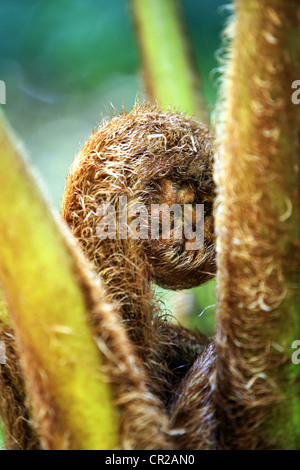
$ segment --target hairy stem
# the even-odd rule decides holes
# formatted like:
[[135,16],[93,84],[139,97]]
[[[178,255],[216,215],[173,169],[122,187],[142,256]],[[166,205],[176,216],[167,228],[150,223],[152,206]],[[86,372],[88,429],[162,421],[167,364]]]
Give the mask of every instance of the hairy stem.
[[300,338],[299,301],[299,199],[298,108],[291,102],[291,83],[300,75],[299,36],[297,21],[298,2],[293,0],[236,0],[236,17],[227,30],[233,34],[231,57],[224,80],[222,105],[217,130],[219,153],[215,165],[215,175],[218,191],[216,210],[217,258],[218,333],[216,338],[218,358],[216,378],[216,397],[220,422],[219,437],[223,447],[239,449],[264,448],[300,448],[300,418],[299,369],[291,361],[293,340]]
[[99,369],[100,358],[99,351],[92,337],[87,320],[87,305],[79,283],[71,254],[64,240],[63,232],[42,199],[33,178],[29,173],[8,129],[1,116],[0,137],[0,183],[2,190],[0,205],[0,258],[0,278],[9,304],[24,372],[27,391],[32,402],[34,415],[44,447],[50,449],[111,449],[118,445],[117,418],[112,402],[110,387],[103,379],[103,375]]

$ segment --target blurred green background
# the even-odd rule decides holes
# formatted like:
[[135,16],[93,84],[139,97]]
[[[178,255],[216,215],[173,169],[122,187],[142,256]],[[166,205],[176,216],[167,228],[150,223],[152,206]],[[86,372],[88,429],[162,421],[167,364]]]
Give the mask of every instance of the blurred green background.
[[[103,117],[121,110],[123,105],[129,112],[137,98],[144,98],[142,78],[140,51],[137,43],[129,1],[123,0],[0,0],[0,79],[6,83],[6,105],[2,105],[10,122],[24,143],[31,163],[35,169],[48,198],[54,207],[59,210],[67,172],[74,157],[91,132],[101,121]],[[197,69],[201,78],[204,93],[210,112],[214,109],[218,90],[217,57],[221,42],[221,33],[228,15],[228,9],[221,0],[182,0],[182,10]],[[206,285],[188,292],[176,294],[157,291],[167,310],[186,314],[186,323],[199,327],[210,335],[213,331],[214,289],[215,284],[214,280]]]

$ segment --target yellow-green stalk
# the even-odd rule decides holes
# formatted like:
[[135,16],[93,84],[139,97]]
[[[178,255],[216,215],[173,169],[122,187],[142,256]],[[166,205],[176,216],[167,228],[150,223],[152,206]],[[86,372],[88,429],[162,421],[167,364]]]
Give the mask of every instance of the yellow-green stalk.
[[198,78],[193,66],[181,19],[180,10],[177,0],[132,0],[132,6],[137,28],[138,37],[141,48],[144,70],[144,76],[148,97],[153,101],[157,101],[165,109],[171,107],[177,109],[188,115],[192,115],[204,123],[208,123],[208,117],[203,98],[199,90]]
[[9,304],[22,362],[28,394],[33,406],[33,412],[43,446],[49,449],[112,449],[118,446],[119,440],[117,429],[118,418],[112,403],[110,387],[100,370],[100,353],[94,341],[88,324],[86,300],[80,287],[73,259],[65,241],[62,228],[54,220],[52,214],[36,186],[35,180],[29,173],[12,136],[1,115],[0,132],[0,183],[1,189],[0,212],[0,280]]
[[7,325],[9,324],[9,315],[8,315],[6,303],[4,297],[0,287],[0,323]]

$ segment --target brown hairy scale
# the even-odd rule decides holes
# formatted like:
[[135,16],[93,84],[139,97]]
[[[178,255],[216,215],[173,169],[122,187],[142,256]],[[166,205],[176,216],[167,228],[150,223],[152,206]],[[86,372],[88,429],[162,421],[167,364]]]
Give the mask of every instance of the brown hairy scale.
[[[209,376],[214,370],[214,344],[199,332],[189,330],[167,319],[160,310],[151,286],[152,279],[161,285],[176,289],[192,286],[210,279],[215,271],[212,205],[214,190],[212,179],[212,152],[213,138],[204,127],[180,114],[162,112],[156,107],[142,107],[136,106],[130,114],[123,113],[98,129],[91,137],[73,163],[66,187],[63,204],[62,215],[85,253],[85,258],[68,230],[62,230],[65,242],[72,256],[74,272],[83,292],[92,331],[103,358],[102,369],[106,378],[113,386],[114,401],[120,413],[120,448],[154,450],[215,448],[215,409],[212,403]],[[54,410],[50,390],[44,390],[40,378],[38,364],[28,371],[32,375],[25,385],[19,357],[26,358],[27,350],[20,351],[11,328],[1,324],[0,337],[4,339],[7,346],[7,363],[0,368],[1,397],[0,406],[5,432],[5,445],[7,449],[54,449],[53,436],[61,421]],[[189,252],[185,249],[186,240],[171,239],[164,239],[160,224],[160,236],[158,240],[113,239],[98,240],[96,228],[102,212],[96,212],[101,202],[113,202],[118,210],[117,197],[126,194],[130,207],[143,202],[151,213],[151,204],[192,204],[192,210],[183,216],[193,221],[195,217],[193,205],[204,202],[206,219],[204,245],[199,251]],[[37,416],[32,409],[27,394],[38,403]],[[96,272],[92,273],[90,263]]]
[[[176,448],[176,444],[173,439],[169,429],[168,415],[164,412],[161,401],[149,389],[147,385],[148,380],[142,364],[135,354],[133,346],[120,322],[116,306],[108,302],[104,287],[97,275],[91,269],[90,264],[82,254],[70,233],[66,230],[65,237],[66,243],[71,253],[74,264],[74,270],[84,295],[92,331],[104,362],[101,368],[106,378],[112,385],[114,398],[114,402],[120,413],[119,432],[121,449],[139,450],[170,449]],[[176,431],[172,434],[176,435]]]
[[[170,432],[168,418],[159,399],[148,389],[146,376],[143,366],[137,357],[116,312],[115,306],[108,302],[104,288],[100,280],[95,274],[67,228],[61,227],[65,243],[72,257],[74,273],[83,293],[87,309],[89,322],[102,359],[101,369],[107,381],[112,384],[114,404],[119,409],[119,425],[120,448],[135,450],[173,449],[177,446],[173,438],[177,432]],[[0,338],[6,343],[6,363],[0,367],[0,407],[4,428],[5,448],[11,450],[55,450],[53,443],[53,434],[61,425],[60,418],[57,414],[50,390],[43,387],[43,371],[39,365],[34,364],[29,372],[32,376],[28,383],[24,383],[20,357],[24,358],[28,352],[24,349],[20,352],[13,329],[0,323]],[[35,395],[38,406],[34,414],[26,394],[31,396]],[[66,448],[73,448],[74,444],[66,437]],[[29,395],[28,384],[30,384],[31,392]],[[64,428],[65,432],[67,428],[66,422]]]
[[[62,216],[79,242],[88,259],[93,262],[97,272],[104,282],[108,297],[117,306],[130,338],[147,371],[150,389],[160,396],[167,410],[182,378],[207,344],[207,339],[198,332],[194,332],[168,322],[161,312],[152,289],[151,280],[164,287],[172,289],[190,288],[209,280],[215,273],[215,257],[212,207],[214,196],[214,185],[212,177],[212,158],[213,138],[205,127],[179,113],[162,111],[156,106],[143,106],[136,105],[130,113],[125,112],[100,126],[83,147],[73,162],[66,185],[62,207]],[[151,215],[151,204],[192,204],[192,212],[187,216],[194,220],[194,205],[204,204],[205,216],[204,245],[198,251],[186,250],[186,239],[178,240],[172,230],[170,239],[164,239],[161,230],[158,239],[98,239],[97,228],[104,211],[98,209],[103,204],[113,204],[118,216],[120,210],[118,203],[120,196],[126,196],[129,209],[128,224],[132,222],[130,208],[136,208],[140,204],[145,205]]]
[[3,422],[4,440],[6,449],[15,450],[40,450],[40,444],[37,432],[31,418],[29,409],[24,391],[24,382],[21,370],[20,360],[16,351],[14,332],[11,328],[0,322],[0,339],[5,342],[6,348],[6,362],[0,366],[0,402],[1,418]]

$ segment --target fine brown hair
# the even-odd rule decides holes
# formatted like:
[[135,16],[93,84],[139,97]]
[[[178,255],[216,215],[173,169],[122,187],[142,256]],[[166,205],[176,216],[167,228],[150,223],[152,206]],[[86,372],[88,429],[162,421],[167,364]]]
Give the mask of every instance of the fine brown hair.
[[[171,289],[180,289],[194,287],[212,278],[215,273],[215,261],[213,219],[214,186],[212,172],[213,137],[205,127],[180,113],[163,111],[156,106],[136,105],[130,113],[124,112],[101,125],[92,135],[75,159],[69,173],[62,206],[62,216],[79,242],[87,258],[92,261],[99,276],[103,279],[109,300],[115,303],[132,342],[147,371],[150,389],[157,393],[167,409],[171,406],[172,398],[182,378],[209,341],[199,332],[191,331],[168,321],[160,310],[151,285],[152,280],[160,286]],[[97,226],[103,214],[98,211],[100,204],[113,204],[118,214],[118,201],[120,196],[126,196],[130,208],[142,203],[151,213],[151,204],[191,204],[193,208],[198,204],[205,204],[204,244],[196,251],[186,250],[186,239],[178,240],[172,237],[164,239],[161,233],[159,239],[98,239]]]

